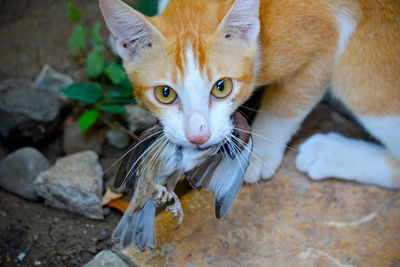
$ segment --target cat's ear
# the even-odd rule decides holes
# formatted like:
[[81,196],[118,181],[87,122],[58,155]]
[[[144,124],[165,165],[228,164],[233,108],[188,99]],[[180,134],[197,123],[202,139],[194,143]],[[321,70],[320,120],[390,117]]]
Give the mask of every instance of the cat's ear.
[[228,12],[223,19],[219,26],[217,31],[221,34],[227,39],[240,39],[247,44],[254,42],[257,38],[260,30],[259,11],[259,0],[236,0]]
[[161,33],[149,21],[146,16],[135,10],[120,0],[99,0],[99,5],[107,26],[116,39],[117,51],[122,58],[127,61],[131,61],[140,49],[148,48],[153,46],[155,42],[160,42],[163,38]]

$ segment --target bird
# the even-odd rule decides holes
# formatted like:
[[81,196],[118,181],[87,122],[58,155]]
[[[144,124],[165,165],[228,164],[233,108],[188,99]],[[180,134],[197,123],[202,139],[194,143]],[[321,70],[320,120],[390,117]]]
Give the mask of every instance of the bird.
[[178,197],[174,191],[176,184],[185,178],[193,188],[199,190],[204,188],[213,192],[215,199],[215,214],[217,218],[223,218],[231,207],[239,192],[243,182],[245,172],[249,163],[249,159],[252,149],[251,129],[243,115],[237,110],[232,116],[234,127],[233,133],[219,144],[201,149],[197,147],[186,147],[172,143],[163,133],[163,127],[159,123],[142,133],[125,154],[114,181],[114,188],[125,188],[133,190],[133,194],[127,209],[114,231],[112,235],[112,241],[126,247],[133,243],[140,251],[155,249],[156,241],[154,226],[156,209],[173,200],[173,204],[166,207],[166,211],[171,211],[174,215],[173,219],[178,218],[177,228],[181,225],[183,218],[183,210]]

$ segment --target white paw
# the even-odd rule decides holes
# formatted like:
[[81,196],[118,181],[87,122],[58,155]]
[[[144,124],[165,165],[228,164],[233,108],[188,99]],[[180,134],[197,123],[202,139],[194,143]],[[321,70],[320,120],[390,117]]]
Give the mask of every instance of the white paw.
[[330,133],[328,134],[316,134],[311,137],[300,146],[298,155],[297,155],[295,163],[298,170],[308,174],[313,179],[318,180],[331,177],[339,170],[348,167],[347,154],[349,148],[348,145],[349,140],[336,133]]
[[282,161],[284,152],[284,147],[275,146],[277,145],[269,146],[268,145],[261,149],[260,146],[254,146],[253,153],[250,158],[250,163],[246,172],[244,180],[247,183],[254,183],[262,179],[268,179],[272,178]]

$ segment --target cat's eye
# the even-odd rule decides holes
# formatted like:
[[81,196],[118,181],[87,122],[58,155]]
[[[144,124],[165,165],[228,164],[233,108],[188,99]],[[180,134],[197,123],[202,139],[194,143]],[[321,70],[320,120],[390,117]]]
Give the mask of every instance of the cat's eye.
[[177,94],[173,89],[168,86],[164,85],[160,86],[156,86],[154,89],[154,94],[157,100],[162,103],[165,104],[170,104],[174,102],[177,98]]
[[231,79],[227,78],[225,78],[220,80],[219,80],[214,84],[212,88],[211,93],[214,97],[219,99],[227,97],[231,92],[233,87],[233,83]]

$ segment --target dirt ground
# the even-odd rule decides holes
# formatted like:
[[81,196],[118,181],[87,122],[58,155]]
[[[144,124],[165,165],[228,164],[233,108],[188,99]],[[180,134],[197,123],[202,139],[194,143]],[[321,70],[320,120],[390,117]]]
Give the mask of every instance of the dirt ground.
[[[99,250],[111,248],[110,236],[121,215],[115,211],[111,211],[104,221],[91,220],[79,215],[46,206],[41,202],[35,203],[27,201],[0,189],[0,266],[80,266],[90,260]],[[70,55],[68,47],[68,40],[73,28],[68,17],[66,7],[66,1],[58,0],[21,0],[17,1],[9,0],[1,0],[0,8],[0,81],[12,78],[22,78],[34,80],[44,65],[48,64],[58,71],[69,75],[76,81],[83,81],[87,79],[85,68],[77,63],[75,59]],[[90,30],[95,20],[103,21],[96,0],[87,1],[77,0],[73,3],[83,12],[83,24]],[[61,154],[61,141],[59,137],[42,151],[52,164]],[[12,149],[5,146],[4,141],[0,141],[0,162]],[[103,37],[108,36],[103,23],[101,31]],[[23,253],[26,255],[21,262],[16,258]]]

